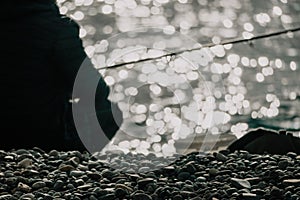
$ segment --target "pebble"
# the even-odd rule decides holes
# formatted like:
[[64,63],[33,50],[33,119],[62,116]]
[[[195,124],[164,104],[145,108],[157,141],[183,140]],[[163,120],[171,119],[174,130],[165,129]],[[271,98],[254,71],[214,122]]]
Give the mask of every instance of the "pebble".
[[70,176],[79,177],[85,174],[85,172],[81,171],[73,170],[70,172]]
[[58,157],[59,157],[59,152],[56,150],[51,150],[48,154],[49,156]]
[[132,196],[133,200],[152,200],[152,197],[147,194],[141,193],[137,193]]
[[71,165],[69,165],[63,164],[59,166],[59,170],[65,172],[66,172],[76,169]]
[[289,164],[287,160],[283,160],[279,162],[278,163],[278,167],[281,169],[285,169],[288,165]]
[[216,153],[216,155],[215,156],[218,161],[220,161],[225,162],[228,158],[228,157],[221,153]]
[[209,168],[209,174],[213,176],[216,176],[219,172],[219,170],[215,168],[211,168],[210,170]]
[[103,195],[99,197],[98,196],[98,200],[115,200],[116,198],[114,194],[105,194],[107,195]]
[[105,169],[103,170],[101,176],[102,174],[102,177],[110,179],[115,175],[113,172],[108,169]]
[[46,186],[46,183],[42,181],[39,181],[35,182],[33,185],[32,183],[32,188],[35,189],[37,189],[42,188]]
[[19,168],[20,167],[27,168],[31,166],[33,162],[31,159],[27,158],[26,158],[22,160],[18,163]]
[[80,190],[86,190],[90,188],[92,188],[92,184],[86,184],[76,187]]
[[251,193],[243,193],[240,195],[241,199],[246,200],[259,200],[260,199],[258,195]]
[[26,193],[28,194],[23,194],[20,198],[20,200],[34,200],[35,199],[35,195],[31,193]]
[[154,179],[152,178],[144,178],[146,179],[142,179],[137,182],[137,183],[139,187],[139,188],[143,188],[147,186],[148,184],[153,183],[154,183]]
[[31,191],[31,187],[26,184],[19,182],[17,186],[17,188],[21,191],[26,192],[30,192]]
[[283,181],[283,184],[285,185],[292,186],[290,185],[296,186],[300,186],[300,179],[287,179]]
[[98,173],[96,172],[90,172],[92,173],[87,173],[87,175],[90,179],[94,180],[98,180],[101,179],[102,176]]
[[293,152],[288,152],[287,155],[288,156],[292,158],[296,158],[297,156],[297,154]]
[[188,172],[180,172],[177,177],[179,181],[180,180],[185,180],[189,179],[190,175],[190,173]]
[[241,188],[239,189],[245,188],[250,189],[251,187],[251,183],[250,185],[249,181],[242,179],[235,178],[231,178],[231,183],[237,188]]
[[282,194],[282,192],[278,187],[274,186],[271,188],[270,194],[273,196],[280,197]]
[[9,194],[3,194],[5,195],[0,195],[0,200],[9,200],[13,198],[13,196]]
[[128,194],[128,191],[121,188],[117,188],[115,191],[115,196],[119,198],[121,198]]
[[61,180],[57,180],[54,185],[53,188],[53,189],[57,191],[61,189],[63,189],[61,188],[65,185],[63,181]]
[[134,190],[133,189],[123,184],[116,184],[115,187],[116,189],[120,189],[125,190],[129,193],[130,193]]

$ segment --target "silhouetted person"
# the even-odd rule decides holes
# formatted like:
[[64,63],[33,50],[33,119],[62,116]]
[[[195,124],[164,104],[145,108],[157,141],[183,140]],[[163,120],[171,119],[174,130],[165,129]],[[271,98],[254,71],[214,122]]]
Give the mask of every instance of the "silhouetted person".
[[[0,149],[23,148],[31,148],[35,146],[48,150],[53,149],[65,150],[74,149],[83,150],[85,149],[76,133],[73,123],[69,100],[71,97],[73,85],[77,72],[86,57],[79,34],[79,27],[75,22],[64,16],[60,15],[54,0],[25,0],[23,1],[10,1],[3,3],[3,11],[1,11],[1,45],[2,49],[1,58],[1,116],[1,128]],[[110,104],[107,98],[109,90],[102,79],[99,83],[96,95],[96,107],[100,117],[101,125],[108,137],[112,138],[115,133],[119,128],[113,119]],[[98,73],[91,65],[91,71]]]
[[285,131],[279,131],[279,133],[269,130],[261,128],[257,128],[259,129],[252,130],[228,146],[228,149],[232,152],[239,150],[245,150],[251,153],[261,154],[265,153],[276,154],[286,154],[289,152],[294,152],[300,155],[300,138],[292,136],[294,135]]

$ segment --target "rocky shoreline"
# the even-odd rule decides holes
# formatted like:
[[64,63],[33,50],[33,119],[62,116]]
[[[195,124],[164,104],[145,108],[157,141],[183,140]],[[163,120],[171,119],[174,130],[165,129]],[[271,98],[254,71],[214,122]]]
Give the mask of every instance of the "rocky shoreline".
[[[204,155],[194,152],[187,155],[173,158],[175,161],[167,166],[162,165],[153,171],[148,170],[161,162],[151,155],[126,155],[127,161],[123,159],[125,155],[119,152],[113,152],[100,158],[110,158],[110,167],[102,161],[88,153],[81,153],[77,151],[61,152],[54,150],[47,153],[38,148],[34,148],[30,150],[0,151],[0,200],[19,199],[83,199],[92,200],[101,199],[109,200],[122,199],[145,200],[172,199],[176,200],[189,199],[215,199],[254,199],[285,199],[296,200],[300,199],[300,156],[291,152],[285,155],[253,154],[243,151],[231,153],[226,150]],[[133,169],[136,162],[142,163],[150,158],[154,162],[145,162],[144,170],[138,169],[122,172],[124,167]]]

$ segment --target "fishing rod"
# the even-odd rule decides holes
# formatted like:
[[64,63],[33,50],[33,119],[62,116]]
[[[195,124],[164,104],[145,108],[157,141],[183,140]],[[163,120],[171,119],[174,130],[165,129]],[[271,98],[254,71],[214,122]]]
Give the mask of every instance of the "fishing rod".
[[109,66],[97,68],[99,70],[108,69],[112,69],[121,67],[125,65],[134,64],[153,60],[160,59],[165,57],[178,55],[183,53],[185,52],[189,52],[197,50],[200,50],[204,48],[208,48],[220,45],[224,45],[240,43],[246,43],[251,44],[252,42],[253,41],[261,39],[268,38],[281,35],[295,32],[300,31],[300,27],[296,27],[292,28],[286,29],[279,31],[261,34],[247,38],[243,38],[227,40],[222,41],[216,44],[217,43],[208,43],[194,48],[182,50],[175,52],[168,53],[155,57],[153,57],[141,59],[134,61],[124,62],[122,63]]

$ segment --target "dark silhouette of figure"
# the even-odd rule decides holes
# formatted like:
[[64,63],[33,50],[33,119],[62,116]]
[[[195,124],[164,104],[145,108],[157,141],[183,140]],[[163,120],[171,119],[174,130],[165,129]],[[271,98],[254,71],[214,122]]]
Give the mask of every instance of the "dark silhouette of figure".
[[252,130],[246,134],[242,137],[230,144],[228,148],[231,152],[238,150],[245,150],[251,153],[260,154],[266,153],[275,154],[286,154],[289,152],[294,152],[300,155],[300,138],[292,136],[294,135],[285,131],[279,131],[279,133],[269,130],[261,128],[255,129],[257,130]]
[[[0,149],[8,150],[14,148],[31,148],[36,146],[46,150],[54,149],[63,150],[85,150],[84,146],[81,142],[74,127],[69,100],[71,98],[74,81],[77,73],[82,63],[86,57],[79,34],[79,26],[73,21],[67,17],[60,15],[58,8],[53,0],[26,0],[22,1],[10,1],[3,3],[4,11],[0,13],[1,21],[1,44],[2,48],[1,59],[1,113],[2,117],[1,124],[1,128]],[[102,78],[99,82],[95,98],[96,102],[96,108],[101,126],[104,130],[108,138],[112,138],[118,129],[121,119],[116,123],[113,118],[111,108],[111,103],[107,98],[109,90]],[[90,69],[92,73],[98,73],[91,64]]]

